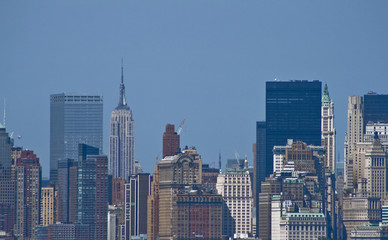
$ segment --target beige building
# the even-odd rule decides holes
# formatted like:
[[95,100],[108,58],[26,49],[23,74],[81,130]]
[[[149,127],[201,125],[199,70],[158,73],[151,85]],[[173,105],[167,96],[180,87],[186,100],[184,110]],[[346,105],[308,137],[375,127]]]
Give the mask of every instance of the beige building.
[[357,197],[343,197],[343,221],[347,235],[347,239],[350,239],[351,232],[355,227],[365,225],[370,223],[377,224],[381,219],[381,205],[380,198],[370,197]]
[[148,198],[147,221],[147,238],[153,240],[159,238],[160,240],[167,239],[176,239],[177,234],[173,232],[174,224],[178,224],[173,217],[173,212],[176,207],[176,195],[182,190],[188,187],[200,187],[202,180],[202,160],[200,156],[194,148],[187,148],[182,151],[184,152],[173,156],[168,156],[163,159],[156,165],[151,186],[151,194]]
[[48,186],[46,187],[42,187],[41,190],[41,196],[40,221],[40,225],[44,225],[44,226],[48,225],[53,224],[56,222],[55,215],[56,209],[57,191],[55,191],[55,187],[53,186]]
[[344,161],[345,181],[345,188],[354,188],[357,182],[354,178],[354,166],[355,162],[353,154],[355,152],[357,143],[363,142],[364,123],[363,122],[363,101],[361,96],[350,96],[348,100],[348,114],[347,131],[345,137],[344,150],[345,157],[344,155],[345,163]]

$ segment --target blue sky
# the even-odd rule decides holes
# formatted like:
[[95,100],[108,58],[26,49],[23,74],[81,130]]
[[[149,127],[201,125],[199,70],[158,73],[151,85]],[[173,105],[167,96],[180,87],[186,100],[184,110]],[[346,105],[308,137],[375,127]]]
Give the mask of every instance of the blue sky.
[[109,124],[110,113],[118,101],[121,57],[123,58],[127,100],[135,118],[136,157],[148,173],[153,171],[156,157],[162,153],[162,135],[166,123],[179,124],[183,118],[187,119],[180,137],[182,145],[196,146],[204,161],[210,163],[218,161],[218,153],[222,153],[223,159],[233,158],[235,149],[241,156],[247,155],[252,165],[252,145],[255,141],[255,121],[265,119],[265,81],[277,78],[281,80],[300,79],[318,79],[328,84],[330,93],[335,105],[335,123],[337,131],[337,149],[343,158],[343,144],[346,125],[347,98],[351,95],[362,95],[371,90],[381,93],[388,93],[388,2],[383,0],[369,1],[346,0],[340,1],[313,1],[219,0],[111,1],[0,1],[0,98],[7,100],[7,130],[23,137],[15,143],[34,150],[40,158],[46,177],[49,165],[49,94],[64,92],[104,94],[104,152],[108,154]]

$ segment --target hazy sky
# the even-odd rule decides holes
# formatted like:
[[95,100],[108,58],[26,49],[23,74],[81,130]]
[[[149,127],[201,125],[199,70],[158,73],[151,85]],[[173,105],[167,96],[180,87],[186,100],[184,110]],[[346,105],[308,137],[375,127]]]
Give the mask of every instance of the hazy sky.
[[0,1],[0,110],[5,97],[7,104],[7,130],[23,137],[15,143],[35,151],[40,159],[46,177],[49,169],[49,94],[65,92],[104,94],[104,152],[108,155],[109,123],[111,111],[118,103],[121,58],[124,58],[126,93],[128,103],[133,111],[135,126],[136,157],[147,172],[153,172],[156,156],[161,156],[162,144],[162,135],[166,123],[179,124],[183,118],[187,118],[181,136],[181,145],[196,146],[204,161],[210,163],[218,161],[218,153],[222,153],[223,159],[233,158],[235,149],[242,157],[246,154],[252,166],[252,145],[255,141],[255,121],[265,119],[265,81],[277,78],[281,80],[300,79],[318,79],[328,84],[330,93],[335,105],[335,123],[337,131],[337,149],[343,158],[343,144],[346,125],[347,98],[351,95],[363,95],[370,90],[388,94],[388,0],[365,1],[347,0],[337,1],[225,0],[129,1],[36,1]]

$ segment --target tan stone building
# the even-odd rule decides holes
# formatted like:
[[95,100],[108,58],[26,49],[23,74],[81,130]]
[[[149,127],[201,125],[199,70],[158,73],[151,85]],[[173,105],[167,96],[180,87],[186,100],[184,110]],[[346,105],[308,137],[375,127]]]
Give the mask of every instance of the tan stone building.
[[53,186],[48,186],[46,187],[42,187],[41,190],[41,198],[40,219],[40,225],[44,225],[44,226],[48,225],[53,224],[56,222],[55,215],[56,211],[57,191],[55,191],[55,187]]

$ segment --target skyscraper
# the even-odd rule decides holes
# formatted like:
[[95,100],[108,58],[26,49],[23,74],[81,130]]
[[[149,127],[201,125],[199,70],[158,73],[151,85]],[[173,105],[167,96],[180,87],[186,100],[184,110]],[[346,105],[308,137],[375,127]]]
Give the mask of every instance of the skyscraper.
[[167,156],[171,156],[175,155],[178,151],[178,149],[180,146],[180,137],[175,130],[175,126],[172,124],[168,124],[167,123],[165,132],[163,134],[163,158]]
[[21,157],[17,159],[16,166],[16,215],[15,236],[19,239],[35,239],[40,220],[40,200],[41,194],[40,190],[41,184],[41,168],[39,160],[33,151],[28,150],[21,152]]
[[317,146],[321,145],[321,82],[317,80],[312,81],[302,80],[294,80],[290,81],[272,81],[266,83],[266,171],[266,177],[273,172],[273,157],[272,150],[275,145],[284,145],[288,138],[296,141],[300,141]]
[[15,206],[15,183],[12,175],[11,168],[12,161],[11,154],[12,144],[13,146],[12,140],[9,136],[4,126],[0,122],[0,229],[4,230],[5,232],[10,233],[13,231],[14,224]]
[[50,183],[57,183],[57,175],[58,161],[61,159],[77,159],[78,155],[78,144],[81,143],[87,144],[98,148],[102,153],[103,141],[103,99],[102,95],[90,95],[68,94],[63,93],[59,94],[52,94],[50,97]]
[[128,181],[130,175],[134,173],[134,163],[135,159],[134,152],[134,122],[132,117],[132,113],[131,109],[127,105],[125,97],[125,88],[123,80],[123,68],[122,66],[121,76],[120,93],[119,102],[116,108],[112,111],[111,118],[110,148],[109,159],[109,173],[115,178],[120,178]]
[[335,153],[335,146],[336,132],[334,126],[334,103],[330,98],[328,89],[327,84],[325,84],[322,98],[321,121],[321,129],[323,140],[322,138],[323,144],[321,144],[325,147],[326,151],[326,155],[325,166],[334,171],[336,170]]
[[102,240],[107,238],[106,227],[107,229],[107,219],[108,197],[107,187],[108,182],[107,175],[107,156],[103,155],[93,155],[99,152],[97,148],[92,147],[85,144],[79,144],[78,180],[78,202],[77,219],[79,224],[89,224],[91,239]]
[[344,152],[345,164],[344,168],[345,174],[345,180],[346,188],[353,188],[356,184],[354,176],[353,169],[356,169],[354,165],[355,161],[353,154],[355,152],[357,143],[363,142],[363,135],[364,131],[363,128],[364,124],[363,111],[364,106],[363,103],[363,98],[360,96],[350,96],[348,100],[347,121],[348,119],[347,127],[347,131],[345,135]]

